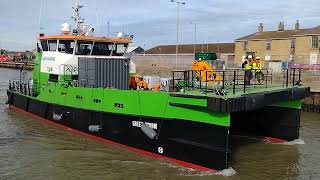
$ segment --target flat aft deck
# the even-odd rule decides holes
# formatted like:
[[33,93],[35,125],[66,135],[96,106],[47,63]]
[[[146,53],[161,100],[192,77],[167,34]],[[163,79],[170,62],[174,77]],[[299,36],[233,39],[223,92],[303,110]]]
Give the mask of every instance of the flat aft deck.
[[209,92],[204,89],[192,89],[186,90],[182,92],[175,92],[174,94],[184,95],[191,96],[199,96],[208,97],[221,98],[228,99],[241,97],[245,95],[256,94],[260,93],[275,92],[279,91],[288,90],[291,88],[307,88],[304,86],[291,86],[285,87],[277,85],[268,85],[268,87],[265,87],[265,85],[249,85],[251,86],[246,86],[245,92],[244,93],[243,87],[237,87],[234,95],[231,89],[231,91],[227,91],[227,93],[223,95],[219,95],[219,94],[213,92]]

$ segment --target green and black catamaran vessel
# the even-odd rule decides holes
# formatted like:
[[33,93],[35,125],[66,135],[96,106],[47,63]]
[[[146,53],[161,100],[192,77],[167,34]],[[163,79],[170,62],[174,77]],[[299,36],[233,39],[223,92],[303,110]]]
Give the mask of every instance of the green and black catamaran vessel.
[[[75,9],[75,15],[76,27],[71,31],[68,24],[64,24],[60,35],[53,36],[39,35],[39,40],[33,73],[32,81],[11,80],[7,94],[10,107],[17,108],[57,124],[121,145],[155,157],[165,157],[184,165],[202,170],[214,169],[219,170],[230,167],[230,156],[232,152],[232,145],[230,140],[233,135],[243,134],[255,136],[275,138],[290,141],[299,138],[301,100],[309,94],[310,89],[300,85],[301,70],[289,69],[283,72],[281,83],[275,83],[271,73],[265,71],[265,80],[260,84],[245,85],[242,70],[203,70],[173,71],[171,79],[162,85],[169,87],[158,91],[130,89],[130,59],[126,55],[126,50],[133,37],[120,35],[116,38],[90,36],[93,29],[84,24],[79,14],[79,9],[83,6],[77,5]],[[210,76],[220,76],[218,82]]]

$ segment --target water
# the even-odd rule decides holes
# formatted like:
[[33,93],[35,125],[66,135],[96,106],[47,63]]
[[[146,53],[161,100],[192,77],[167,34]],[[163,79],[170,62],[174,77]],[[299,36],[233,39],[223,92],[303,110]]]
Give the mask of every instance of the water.
[[146,157],[112,145],[106,144],[90,138],[67,131],[32,118],[8,108],[4,103],[6,100],[6,90],[9,79],[18,79],[20,71],[4,69],[0,69],[0,179],[96,179],[131,179],[135,180],[146,179],[158,179],[162,180],[167,179],[198,179],[202,180],[221,179],[314,179],[320,179],[320,114],[312,113],[302,113],[301,124],[301,135],[300,139],[293,142],[283,143],[266,142],[255,139],[250,139],[243,137],[235,137],[233,141],[234,146],[232,160],[232,168],[217,173],[213,172],[205,173],[186,168],[180,166],[164,160]]

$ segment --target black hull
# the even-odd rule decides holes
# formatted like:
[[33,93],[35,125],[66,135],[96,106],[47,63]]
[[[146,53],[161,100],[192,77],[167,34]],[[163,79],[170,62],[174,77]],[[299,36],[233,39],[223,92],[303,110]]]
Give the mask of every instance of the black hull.
[[[41,102],[37,100],[8,91],[9,104],[30,113],[53,122],[82,132],[88,134],[105,139],[130,147],[136,148],[146,152],[150,152],[151,156],[167,157],[171,160],[175,160],[180,164],[200,170],[211,170],[209,169],[219,170],[224,169],[229,167],[230,152],[229,147],[229,128],[221,126],[190,121],[171,119],[160,119],[152,117],[143,117],[91,111]],[[133,126],[133,121],[138,121],[152,123],[156,123],[158,127],[155,131],[159,134],[158,138],[153,140],[147,137],[141,130],[141,128]],[[89,131],[88,128],[91,125],[101,125],[102,131],[95,133]],[[62,114],[63,119],[59,121],[53,119],[53,114]],[[163,152],[159,151],[159,147],[163,148]]]
[[[227,127],[191,121],[174,119],[164,119],[152,117],[144,117],[85,110],[47,103],[12,92],[8,90],[8,104],[23,110],[36,116],[65,127],[71,128],[80,132],[112,142],[128,148],[132,148],[143,154],[154,157],[165,158],[185,166],[200,170],[207,171],[212,169],[217,170],[227,169],[230,165],[230,159],[231,149],[235,149],[230,144],[232,135],[244,135],[258,137],[270,137],[269,140],[274,140],[280,142],[284,140],[289,141],[299,138],[300,118],[300,109],[267,106],[263,108],[252,111],[236,112],[231,113],[231,127]],[[143,133],[140,127],[134,126],[134,122],[139,122],[152,123],[157,125],[155,131],[159,137],[151,140],[147,135]],[[100,125],[103,129],[99,132],[90,132],[88,128],[92,125]],[[54,114],[62,115],[63,119],[59,120],[53,118]],[[159,148],[163,150],[159,152]]]

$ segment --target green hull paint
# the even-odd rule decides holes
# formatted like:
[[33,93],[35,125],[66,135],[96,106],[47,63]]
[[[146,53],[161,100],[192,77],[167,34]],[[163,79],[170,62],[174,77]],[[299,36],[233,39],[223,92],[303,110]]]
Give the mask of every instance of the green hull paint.
[[[67,106],[98,111],[141,116],[146,116],[171,119],[179,119],[195,121],[230,127],[230,115],[227,113],[211,113],[204,110],[203,111],[173,106],[170,105],[170,102],[178,102],[183,104],[198,105],[206,106],[206,100],[202,99],[182,98],[172,97],[166,92],[141,91],[129,90],[123,90],[107,89],[95,88],[65,87],[59,83],[50,83],[46,86],[42,86],[41,91],[37,99],[46,102]],[[93,102],[100,99],[100,103]],[[120,103],[121,107],[115,105]]]
[[276,103],[271,106],[278,107],[283,107],[293,109],[301,109],[302,105],[302,104],[301,100],[298,100],[294,101],[288,101]]

